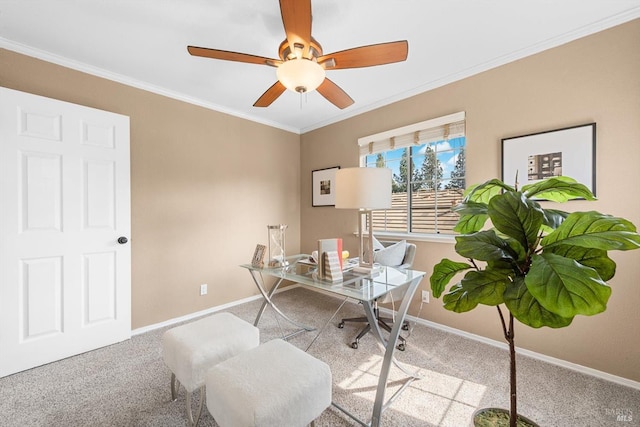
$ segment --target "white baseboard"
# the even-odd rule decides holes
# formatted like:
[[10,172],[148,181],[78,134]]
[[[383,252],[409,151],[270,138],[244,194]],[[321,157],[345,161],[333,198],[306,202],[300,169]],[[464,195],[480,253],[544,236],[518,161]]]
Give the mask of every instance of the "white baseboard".
[[[518,354],[524,355],[541,361],[575,371],[598,378],[635,389],[640,390],[640,382],[635,381],[553,357],[525,349],[517,348]],[[137,335],[157,329],[190,320],[242,304],[260,299],[261,295],[253,296],[186,315],[155,324],[136,329],[132,331],[132,336]],[[407,320],[429,327],[463,337],[506,350],[508,347],[506,343],[487,338],[482,336],[409,315],[406,315]],[[294,284],[278,291],[277,293],[288,291],[300,286]],[[336,298],[335,294],[316,289],[306,288]],[[391,310],[381,307],[380,311],[386,314],[392,314]]]
[[[621,385],[640,390],[640,382],[635,381],[591,368],[546,355],[529,350],[516,347],[517,353],[538,360],[608,381]],[[407,315],[406,319],[429,327],[460,336],[486,344],[503,349],[508,350],[508,345],[504,342],[498,341],[475,334],[413,316]],[[392,314],[391,310],[381,307],[379,311],[388,314]]]
[[[224,310],[249,302],[262,298],[261,294],[246,298],[229,303],[217,306],[211,308],[175,318],[162,322],[135,329],[132,332],[132,336],[141,334],[161,328],[190,320]],[[288,288],[283,289],[288,291]]]
[[[131,336],[133,336],[145,333],[157,329],[183,322],[191,320],[220,311],[224,310],[249,302],[261,299],[263,297],[259,294],[225,304],[217,306],[211,308],[175,318],[162,322],[132,330]],[[282,289],[277,289],[276,294],[294,289],[301,285],[293,284]]]

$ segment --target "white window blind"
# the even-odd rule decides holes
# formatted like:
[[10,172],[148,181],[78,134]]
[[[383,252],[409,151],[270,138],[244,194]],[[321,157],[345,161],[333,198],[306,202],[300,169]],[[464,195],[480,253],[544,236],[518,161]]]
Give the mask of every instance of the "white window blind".
[[465,111],[452,114],[376,134],[364,137],[358,139],[360,157],[390,150],[444,140],[465,136]]

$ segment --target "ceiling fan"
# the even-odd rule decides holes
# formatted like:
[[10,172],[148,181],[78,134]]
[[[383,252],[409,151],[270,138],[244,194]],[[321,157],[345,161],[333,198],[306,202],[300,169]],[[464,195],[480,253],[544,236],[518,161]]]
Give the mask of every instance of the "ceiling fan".
[[272,66],[277,68],[276,73],[279,80],[265,91],[253,105],[257,107],[266,107],[273,103],[287,88],[300,93],[309,92],[315,89],[330,102],[342,110],[354,103],[353,99],[343,90],[331,80],[325,77],[325,70],[333,70],[373,66],[405,61],[408,54],[408,44],[407,40],[363,46],[324,55],[321,46],[311,35],[311,0],[280,0],[281,15],[286,35],[286,39],[279,46],[279,59],[275,59],[236,52],[192,46],[188,46],[188,51],[191,55],[216,59]]

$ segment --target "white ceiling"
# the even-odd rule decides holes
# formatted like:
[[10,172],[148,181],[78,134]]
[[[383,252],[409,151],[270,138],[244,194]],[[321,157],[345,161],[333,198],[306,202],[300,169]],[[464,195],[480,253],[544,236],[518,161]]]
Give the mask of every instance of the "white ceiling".
[[268,108],[252,107],[259,96],[276,81],[274,67],[193,57],[186,52],[187,44],[277,58],[279,45],[285,38],[277,0],[0,0],[0,46],[72,68],[224,112],[294,132],[303,133],[593,33],[640,17],[640,0],[312,0],[314,38],[322,45],[325,54],[359,46],[406,39],[409,43],[409,54],[406,62],[375,67],[327,71],[327,75],[353,98],[356,103],[341,111],[315,91],[304,96],[287,91]]

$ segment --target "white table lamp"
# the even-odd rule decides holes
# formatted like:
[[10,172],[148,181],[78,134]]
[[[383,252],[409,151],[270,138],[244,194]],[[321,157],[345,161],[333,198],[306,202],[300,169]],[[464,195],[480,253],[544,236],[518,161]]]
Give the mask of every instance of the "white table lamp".
[[[358,229],[360,238],[359,257],[359,267],[370,270],[373,266],[373,249],[372,210],[379,209],[387,209],[391,207],[391,190],[392,178],[391,169],[385,168],[373,168],[358,167],[340,169],[336,172],[335,189],[335,207],[339,209],[359,209]],[[365,250],[363,231],[363,217],[368,225],[368,241]]]

